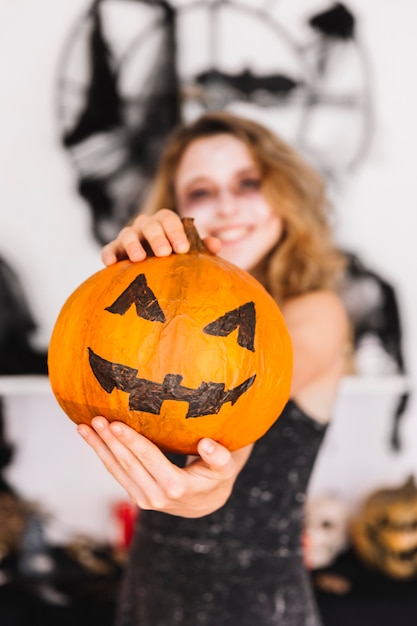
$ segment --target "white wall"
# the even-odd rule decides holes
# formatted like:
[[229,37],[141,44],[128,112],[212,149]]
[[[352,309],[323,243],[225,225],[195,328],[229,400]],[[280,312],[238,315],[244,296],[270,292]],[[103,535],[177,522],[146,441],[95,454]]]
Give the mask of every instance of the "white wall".
[[125,493],[100,464],[82,439],[76,433],[74,425],[59,408],[50,390],[48,381],[24,379],[29,382],[16,393],[8,393],[4,399],[8,438],[14,444],[14,460],[5,473],[10,484],[14,486],[21,495],[37,506],[45,517],[48,540],[60,543],[78,534],[86,534],[95,538],[118,542],[123,537],[116,514],[116,503],[127,501]]
[[[80,12],[90,4],[87,0],[56,2],[52,0],[2,0],[0,8],[0,72],[2,87],[0,105],[0,252],[18,272],[39,325],[35,338],[36,345],[46,347],[59,309],[70,292],[89,275],[101,267],[99,247],[89,235],[89,212],[74,190],[74,176],[68,160],[58,143],[55,110],[55,100],[57,60],[69,28]],[[388,0],[350,0],[349,5],[360,19],[360,34],[366,45],[372,70],[372,88],[376,109],[374,141],[367,159],[345,186],[337,205],[337,231],[340,242],[359,253],[397,287],[404,322],[406,359],[414,388],[417,366],[417,282],[414,278],[415,237],[414,231],[417,190],[415,159],[417,92],[413,87],[414,62],[417,52],[415,33],[417,6],[414,0],[400,0],[395,6]],[[60,411],[48,391],[7,399],[7,425],[10,438],[17,444],[17,458],[9,473],[14,482],[25,495],[41,499],[54,518],[53,537],[59,537],[79,529],[105,536],[112,532],[110,505],[121,494],[77,436],[72,424]],[[370,443],[372,472],[368,486],[417,471],[417,412],[413,401],[403,420],[404,447],[400,454],[394,455],[385,444],[385,439],[372,433],[389,432],[391,396],[363,402],[360,415],[356,397],[341,409],[326,446],[326,455],[317,471],[313,490],[337,487],[350,498],[363,483],[356,479],[359,461],[355,460],[356,474],[352,473],[350,450],[358,451],[357,441],[361,441],[365,461],[367,437]],[[311,7],[320,8],[324,3],[307,2]],[[350,421],[349,410],[356,412]],[[342,440],[343,454],[338,453]]]

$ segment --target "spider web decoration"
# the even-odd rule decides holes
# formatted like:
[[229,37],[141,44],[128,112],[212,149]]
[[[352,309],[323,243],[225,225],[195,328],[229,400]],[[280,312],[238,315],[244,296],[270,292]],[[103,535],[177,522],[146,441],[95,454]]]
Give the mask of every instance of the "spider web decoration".
[[137,210],[153,174],[162,146],[168,133],[180,119],[179,88],[175,67],[175,13],[166,2],[142,0],[140,4],[149,6],[150,13],[142,12],[141,19],[135,18],[135,36],[149,55],[138,84],[139,96],[138,100],[123,88],[123,64],[130,53],[129,46],[124,51],[116,53],[104,35],[102,1],[96,1],[88,12],[77,24],[64,50],[58,87],[58,116],[63,144],[69,152],[79,177],[79,192],[91,207],[93,235],[102,244],[108,242]]
[[58,65],[57,112],[60,137],[77,172],[79,191],[91,210],[93,234],[101,244],[108,242],[138,209],[154,172],[162,146],[168,134],[178,122],[191,119],[206,110],[227,109],[256,119],[269,126],[304,154],[332,183],[336,184],[357,167],[367,152],[372,133],[372,110],[369,89],[369,72],[363,48],[357,38],[355,17],[344,4],[333,4],[321,12],[311,15],[310,0],[297,2],[302,15],[294,16],[293,2],[271,2],[220,0],[169,2],[158,0],[95,0],[85,14],[81,15],[69,34]]

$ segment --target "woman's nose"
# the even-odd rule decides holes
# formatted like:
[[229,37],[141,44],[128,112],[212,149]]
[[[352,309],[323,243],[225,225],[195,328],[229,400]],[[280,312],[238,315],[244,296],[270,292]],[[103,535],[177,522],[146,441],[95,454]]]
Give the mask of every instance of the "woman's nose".
[[226,189],[222,189],[218,194],[217,211],[222,215],[232,215],[237,211],[238,207],[238,199],[234,193],[230,190]]

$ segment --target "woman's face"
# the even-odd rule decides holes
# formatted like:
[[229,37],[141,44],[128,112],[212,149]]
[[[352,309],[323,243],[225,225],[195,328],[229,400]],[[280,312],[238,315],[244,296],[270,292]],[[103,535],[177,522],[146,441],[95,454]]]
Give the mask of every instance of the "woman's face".
[[178,210],[181,217],[192,217],[201,237],[212,236],[220,239],[222,244],[220,256],[242,268],[248,270],[256,266],[273,247],[281,237],[283,230],[282,219],[274,212],[261,192],[261,173],[245,144],[230,134],[221,134],[210,137],[198,139],[192,142],[184,153],[178,168],[175,183]]

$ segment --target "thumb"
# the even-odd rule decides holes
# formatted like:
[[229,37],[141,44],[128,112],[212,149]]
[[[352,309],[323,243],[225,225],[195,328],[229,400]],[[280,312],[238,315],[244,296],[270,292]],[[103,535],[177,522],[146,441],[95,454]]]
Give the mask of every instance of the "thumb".
[[232,455],[229,450],[212,439],[204,438],[198,444],[198,453],[203,461],[209,466],[211,470],[224,475],[228,475],[234,472],[234,463]]
[[221,242],[219,238],[215,237],[208,237],[204,238],[204,243],[210,252],[214,254],[218,254],[221,248]]

